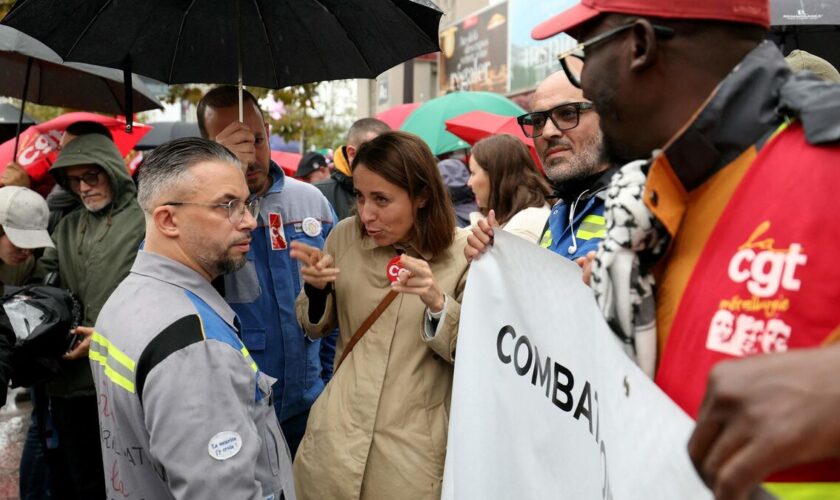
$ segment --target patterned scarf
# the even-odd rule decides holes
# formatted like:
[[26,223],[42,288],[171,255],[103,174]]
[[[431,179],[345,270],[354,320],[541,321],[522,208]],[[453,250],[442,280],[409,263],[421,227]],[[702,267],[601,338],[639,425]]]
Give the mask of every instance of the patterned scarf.
[[655,281],[651,271],[653,265],[665,252],[669,239],[667,231],[653,216],[644,204],[643,197],[649,160],[640,160],[626,164],[614,175],[606,192],[605,215],[607,226],[605,239],[601,242],[593,264],[591,284],[597,300],[606,320],[623,344],[625,350],[651,379],[655,370],[657,347],[655,299]]

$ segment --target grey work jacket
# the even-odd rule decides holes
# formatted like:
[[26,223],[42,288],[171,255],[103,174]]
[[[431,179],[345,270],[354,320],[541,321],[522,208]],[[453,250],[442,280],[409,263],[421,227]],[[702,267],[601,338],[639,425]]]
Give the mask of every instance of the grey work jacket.
[[268,499],[295,499],[289,452],[272,407],[271,385],[275,380],[261,373],[239,338],[235,314],[204,277],[183,265],[157,254],[140,251],[130,273],[109,298],[98,319],[91,344],[90,360],[99,402],[101,441],[108,498],[159,499]]

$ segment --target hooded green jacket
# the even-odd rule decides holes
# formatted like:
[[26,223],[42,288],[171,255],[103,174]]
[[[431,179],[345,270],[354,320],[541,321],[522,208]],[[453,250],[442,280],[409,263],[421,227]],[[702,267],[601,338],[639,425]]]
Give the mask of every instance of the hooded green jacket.
[[[64,169],[82,165],[97,165],[104,169],[112,186],[113,201],[99,212],[88,211],[83,205],[66,216],[58,223],[52,235],[56,248],[47,248],[37,267],[36,276],[42,277],[51,271],[58,271],[62,286],[72,291],[79,299],[83,306],[81,326],[93,326],[104,303],[129,272],[145,234],[145,217],[136,199],[136,188],[115,145],[104,136],[93,134],[78,137],[66,145],[50,171],[70,194]],[[50,396],[73,397],[96,394],[87,358],[64,363],[64,373],[47,385]]]

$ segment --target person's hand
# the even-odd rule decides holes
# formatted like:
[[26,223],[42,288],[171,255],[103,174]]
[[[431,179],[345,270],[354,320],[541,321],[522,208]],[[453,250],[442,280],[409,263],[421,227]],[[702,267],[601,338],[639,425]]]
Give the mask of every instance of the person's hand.
[[590,251],[584,257],[580,257],[575,260],[575,263],[581,267],[583,272],[582,277],[583,281],[587,286],[591,286],[592,264],[596,255],[596,251]]
[[63,355],[62,359],[70,361],[87,357],[90,349],[91,337],[94,332],[94,328],[82,326],[78,326],[69,333],[77,335],[82,337],[80,341],[77,341],[70,351]]
[[31,187],[31,181],[25,169],[13,160],[12,162],[8,163],[2,174],[0,177],[0,187],[11,186],[19,186],[29,188]]
[[439,289],[436,283],[432,272],[427,262],[423,260],[406,255],[402,255],[400,261],[404,268],[399,273],[396,281],[391,283],[392,290],[401,293],[407,293],[418,295],[424,304],[434,313],[440,312],[444,308],[445,298],[443,292]]
[[255,136],[249,127],[243,123],[239,122],[232,122],[219,133],[214,139],[214,141],[224,146],[236,155],[244,167],[256,162],[256,157]]
[[840,380],[837,376],[837,368],[840,364],[840,344],[834,346],[757,356],[746,359],[719,363],[710,374],[705,398],[698,415],[696,427],[688,445],[689,454],[697,470],[713,491],[717,500],[740,500],[746,498],[752,489],[769,475],[794,465],[803,464],[840,456],[840,419],[836,416],[840,403]]
[[465,256],[468,262],[476,260],[492,246],[494,235],[494,228],[498,228],[499,225],[496,219],[494,210],[490,210],[486,219],[480,220],[472,230],[472,234],[468,236],[467,243],[464,249]]
[[340,270],[334,266],[334,261],[332,256],[315,247],[303,243],[298,241],[293,241],[291,244],[290,256],[298,260],[302,263],[301,273],[305,282],[314,287],[322,290],[330,283],[334,283],[339,275]]

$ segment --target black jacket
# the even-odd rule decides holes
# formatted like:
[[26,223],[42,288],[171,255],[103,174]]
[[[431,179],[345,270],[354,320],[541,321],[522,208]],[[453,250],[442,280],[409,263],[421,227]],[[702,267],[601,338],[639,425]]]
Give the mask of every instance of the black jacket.
[[355,198],[352,178],[335,169],[328,180],[327,179],[316,183],[313,185],[319,189],[332,205],[337,215],[339,221],[353,214],[353,210],[355,203]]

